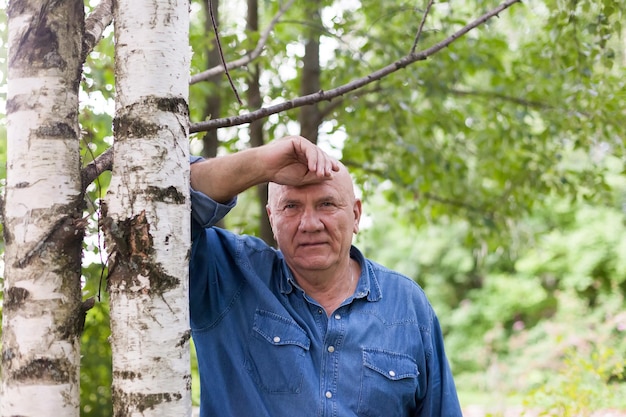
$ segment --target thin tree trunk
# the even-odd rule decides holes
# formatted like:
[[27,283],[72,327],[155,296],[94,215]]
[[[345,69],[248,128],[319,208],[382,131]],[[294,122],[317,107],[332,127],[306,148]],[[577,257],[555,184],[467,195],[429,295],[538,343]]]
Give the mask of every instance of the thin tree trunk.
[[[266,209],[268,198],[268,188],[267,184],[262,184],[256,187],[257,195],[259,202],[259,220],[260,232],[259,237],[263,239],[268,244],[273,246],[277,245],[272,231]],[[247,93],[248,105],[251,111],[261,108],[262,104],[262,99],[260,89],[260,68],[258,64],[249,64],[250,74]],[[263,126],[265,122],[261,119],[252,122],[249,127],[250,143],[252,147],[256,147],[261,146],[265,143]],[[259,28],[258,5],[258,0],[248,0],[247,9],[247,26],[246,28],[248,32],[258,32]]]
[[[211,17],[211,9],[216,25],[219,25],[219,0],[204,0],[205,22],[204,26],[207,36],[214,35],[205,52],[207,56],[207,68],[212,68],[222,64],[218,46],[217,38],[214,34],[213,21]],[[221,117],[222,109],[221,111],[222,104],[221,91],[223,74],[219,73],[206,81],[213,84],[213,94],[208,94],[205,99],[205,108],[203,114],[203,120]],[[203,142],[202,156],[206,158],[212,158],[216,156],[219,148],[218,129],[212,129],[205,133],[202,140]],[[216,225],[220,227],[226,227],[222,218]]]
[[4,215],[5,269],[3,310],[1,416],[79,416],[79,388],[80,336],[84,322],[80,283],[82,238],[85,230],[82,219],[83,195],[81,191],[78,112],[78,89],[80,78],[84,14],[82,1],[13,1],[8,6],[9,50],[7,116],[8,155],[5,211]]
[[[306,2],[306,14],[310,20],[310,24],[306,33],[305,48],[305,53],[303,58],[303,62],[300,93],[303,96],[320,91],[320,78],[321,74],[319,54],[320,44],[320,31],[323,26],[320,13],[321,3],[319,0]],[[317,143],[319,126],[322,122],[318,103],[302,107],[298,116],[301,130],[301,135],[314,143]]]
[[[215,119],[221,117],[221,87],[223,74],[218,74],[207,81],[214,85],[214,94],[207,95],[205,102],[206,107],[204,112],[203,119],[213,118]],[[213,23],[210,14],[211,9],[216,23],[219,24],[219,0],[204,0],[205,14],[205,31],[207,36],[214,33]],[[217,128],[207,132],[203,138],[203,156],[207,158],[215,157],[217,155],[218,143]],[[207,60],[207,68],[212,68],[218,65],[222,64],[219,52],[217,39],[214,35],[211,42],[206,48]]]
[[108,288],[110,293],[111,343],[113,359],[113,407],[115,416],[187,416],[191,415],[188,297],[188,259],[190,240],[188,149],[188,88],[190,57],[188,40],[189,8],[188,1],[168,0],[117,0],[114,11],[116,55],[116,102],[114,158],[112,177],[103,214],[109,260]]

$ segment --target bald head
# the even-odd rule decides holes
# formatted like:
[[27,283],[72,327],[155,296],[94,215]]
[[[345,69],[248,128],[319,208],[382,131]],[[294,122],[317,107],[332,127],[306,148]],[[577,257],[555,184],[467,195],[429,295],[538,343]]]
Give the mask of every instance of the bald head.
[[338,190],[350,203],[355,201],[354,185],[348,169],[339,161],[339,169],[337,172],[333,172],[332,178],[328,180],[324,180],[319,183],[299,186],[293,186],[283,185],[272,182],[268,183],[268,206],[272,207],[288,189],[304,189],[320,184],[327,183]]

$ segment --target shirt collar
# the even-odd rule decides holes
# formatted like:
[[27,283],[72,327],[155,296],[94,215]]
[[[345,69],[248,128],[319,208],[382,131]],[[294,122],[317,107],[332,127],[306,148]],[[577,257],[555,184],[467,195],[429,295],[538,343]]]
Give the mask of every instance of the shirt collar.
[[370,263],[359,250],[354,246],[352,246],[350,252],[350,256],[358,262],[361,268],[361,274],[359,278],[358,284],[354,294],[354,298],[362,298],[367,297],[367,300],[371,302],[377,301],[382,298],[382,294],[378,279]]
[[[361,272],[356,289],[354,294],[354,298],[362,298],[366,297],[369,302],[379,301],[382,297],[382,292],[377,277],[370,264],[360,251],[355,246],[351,246],[350,252],[350,256],[359,263]],[[285,294],[289,294],[296,288],[300,288],[296,282],[292,273],[283,258],[282,266],[283,272],[279,285],[281,293]]]

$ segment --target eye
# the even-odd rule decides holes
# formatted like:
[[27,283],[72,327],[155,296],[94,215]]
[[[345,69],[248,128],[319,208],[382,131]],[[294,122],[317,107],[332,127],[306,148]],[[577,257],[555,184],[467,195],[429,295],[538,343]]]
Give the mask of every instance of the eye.
[[290,203],[284,203],[281,207],[280,211],[283,216],[288,216],[286,217],[295,216],[299,213],[301,206],[297,203],[292,202]]

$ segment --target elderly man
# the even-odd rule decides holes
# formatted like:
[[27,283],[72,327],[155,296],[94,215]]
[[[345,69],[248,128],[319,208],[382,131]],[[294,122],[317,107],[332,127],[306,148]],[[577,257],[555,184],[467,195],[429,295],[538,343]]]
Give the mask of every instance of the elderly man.
[[[352,244],[352,235],[358,232],[362,208],[360,200],[355,197],[351,177],[344,166],[304,138],[293,136],[277,140],[267,145],[208,160],[193,159],[191,169],[193,242],[190,264],[190,308],[192,333],[197,351],[201,382],[201,417],[301,417],[312,416],[427,417],[461,417],[461,413],[437,318],[421,288],[412,280],[367,259]],[[270,182],[267,209],[279,251],[255,237],[237,235],[214,226],[235,204],[237,194],[255,185]]]

